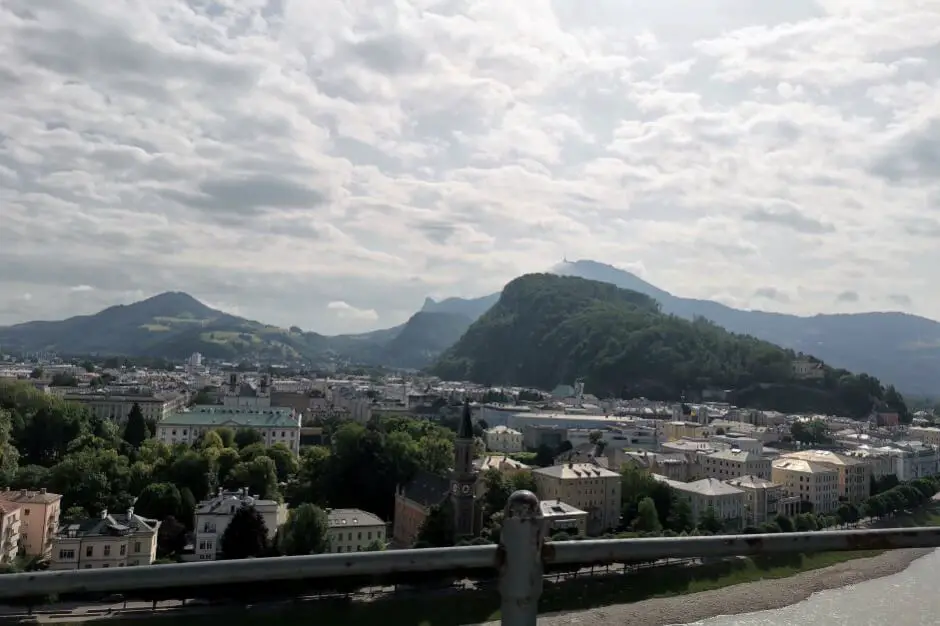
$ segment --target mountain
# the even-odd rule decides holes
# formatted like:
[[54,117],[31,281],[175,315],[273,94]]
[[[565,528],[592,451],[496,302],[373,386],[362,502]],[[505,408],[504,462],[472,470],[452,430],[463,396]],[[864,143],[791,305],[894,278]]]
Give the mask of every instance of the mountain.
[[756,338],[733,334],[702,318],[692,321],[664,313],[659,303],[649,296],[604,282],[551,274],[532,274],[515,279],[504,288],[495,305],[471,325],[458,342],[444,353],[431,371],[445,379],[466,380],[493,385],[514,385],[547,389],[583,377],[587,390],[601,396],[642,396],[652,399],[671,400],[709,388],[734,390],[734,399],[742,405],[792,411],[816,411],[865,417],[871,409],[873,400],[909,415],[901,397],[893,388],[885,389],[876,378],[825,367],[822,381],[796,380],[791,367],[797,354]]
[[467,299],[452,297],[439,302],[427,297],[421,310],[422,312],[440,312],[457,314],[468,318],[471,320],[476,320],[494,305],[499,297],[499,293],[484,296],[479,298]]
[[[769,312],[740,310],[712,301],[678,297],[653,285],[626,271],[596,261],[582,260],[558,264],[549,270],[553,274],[579,277],[608,283],[650,296],[660,303],[663,311],[690,320],[703,317],[734,333],[750,335],[798,352],[812,353],[831,365],[853,371],[863,371],[895,385],[906,393],[921,395],[932,395],[940,391],[940,323],[925,318],[899,312],[877,312],[853,314],[823,314],[811,316],[800,316]],[[488,309],[500,294],[492,294],[481,298],[471,299],[450,298],[441,302],[425,301],[424,311],[442,307],[452,311],[461,311],[475,320],[474,312]]]
[[201,352],[206,358],[238,359],[312,360],[338,358],[364,364],[414,368],[424,367],[456,341],[471,323],[468,317],[446,312],[417,313],[403,325],[355,335],[326,336],[292,327],[286,329],[238,317],[209,307],[184,292],[168,292],[131,304],[110,307],[92,315],[78,316],[59,321],[30,322],[0,328],[0,347],[28,352],[51,351],[74,355],[96,354],[184,359],[194,352]]

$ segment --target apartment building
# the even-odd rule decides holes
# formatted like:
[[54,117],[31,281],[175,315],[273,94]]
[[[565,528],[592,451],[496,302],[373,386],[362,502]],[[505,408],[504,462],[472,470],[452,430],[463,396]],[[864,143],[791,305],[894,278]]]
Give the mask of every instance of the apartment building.
[[839,491],[838,496],[840,500],[846,500],[854,504],[859,504],[865,501],[870,495],[870,489],[872,470],[871,466],[863,459],[825,450],[805,450],[784,454],[780,458],[785,459],[802,460],[834,468],[838,471]]
[[736,448],[748,452],[759,455],[763,454],[763,442],[755,438],[736,433],[727,433],[725,434],[716,434],[709,437],[709,441],[723,445],[728,448]]
[[706,438],[714,434],[714,428],[693,422],[675,421],[663,423],[662,428],[663,438],[667,441],[673,441],[685,438]]
[[119,423],[126,421],[128,415],[135,404],[139,406],[145,419],[159,422],[169,415],[181,410],[185,407],[186,401],[185,395],[177,393],[155,394],[132,394],[120,393],[116,394],[89,392],[67,393],[62,398],[67,401],[82,404],[92,415]]
[[809,503],[813,512],[825,514],[834,513],[839,506],[839,471],[831,465],[826,465],[795,458],[783,457],[772,461],[772,482],[781,485],[788,496],[797,496],[802,501]]
[[910,427],[907,432],[908,435],[911,439],[940,448],[940,428],[934,427]]
[[700,520],[702,515],[710,508],[714,510],[717,516],[729,530],[743,527],[745,518],[745,492],[741,489],[725,483],[715,478],[706,478],[688,483],[684,483],[670,480],[662,476],[654,474],[654,478],[669,485],[676,492],[677,496],[686,500],[689,505],[696,523]]
[[488,451],[499,453],[510,454],[520,452],[524,450],[523,436],[522,432],[505,426],[495,426],[484,431],[484,442]]
[[100,517],[63,525],[54,540],[49,569],[57,570],[97,569],[149,565],[156,559],[157,539],[160,522],[136,515],[131,507],[125,514],[114,514],[104,511]]
[[661,453],[639,452],[623,452],[615,467],[629,466],[663,476],[669,479],[681,482],[687,482],[705,477],[703,466],[701,462],[702,456],[696,453]]
[[25,556],[48,556],[51,552],[54,539],[58,531],[62,495],[50,493],[43,488],[38,491],[6,489],[0,493],[0,505],[8,503],[20,506],[20,528],[19,549]]
[[786,495],[783,486],[755,476],[743,476],[725,481],[730,485],[744,492],[744,525],[756,526],[771,520],[780,514],[790,517],[799,513],[799,498]]
[[19,545],[21,534],[21,506],[15,503],[0,501],[0,564],[10,564],[15,560],[19,552]]
[[224,491],[220,489],[215,496],[199,503],[196,508],[194,515],[195,543],[194,548],[195,560],[216,560],[221,551],[221,538],[235,513],[244,506],[252,506],[259,512],[265,523],[269,540],[273,540],[279,527],[287,521],[287,505],[273,500],[266,500],[248,494],[247,489],[242,489],[235,491]]
[[337,553],[359,552],[368,549],[375,541],[384,546],[386,542],[387,524],[374,514],[358,509],[331,509],[327,511],[328,517],[330,552]]
[[918,478],[940,474],[940,459],[937,447],[917,441],[902,441],[877,449],[876,452],[888,455],[891,459],[893,473],[897,476],[900,481],[909,481]]
[[559,500],[540,500],[540,507],[546,529],[549,535],[559,532],[565,532],[579,536],[585,536],[587,532],[588,513]]
[[289,408],[268,407],[256,408],[237,408],[213,405],[196,405],[189,410],[172,414],[157,424],[156,439],[168,444],[181,443],[192,444],[202,435],[214,429],[229,428],[236,430],[246,428],[259,431],[265,444],[269,446],[278,443],[283,444],[295,453],[299,455],[301,428],[300,415]]
[[589,534],[599,534],[607,530],[617,528],[620,522],[621,496],[621,481],[620,474],[592,464],[584,463],[568,463],[534,470],[532,474],[537,487],[539,497],[544,500],[560,500],[588,513],[587,530]]
[[734,448],[736,449],[722,450],[705,455],[702,459],[702,466],[706,476],[723,480],[745,476],[754,476],[766,480],[770,479],[771,473],[771,460],[759,454]]

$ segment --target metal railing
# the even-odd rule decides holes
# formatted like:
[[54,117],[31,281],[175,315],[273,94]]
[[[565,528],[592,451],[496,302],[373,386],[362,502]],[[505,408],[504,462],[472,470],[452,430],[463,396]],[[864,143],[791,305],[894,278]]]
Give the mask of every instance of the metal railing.
[[502,622],[505,626],[533,626],[536,622],[545,571],[558,566],[587,566],[673,559],[839,551],[856,551],[940,547],[940,528],[919,528],[821,532],[626,539],[556,542],[546,541],[546,528],[536,496],[528,491],[516,491],[508,500],[499,545],[401,550],[190,563],[142,567],[19,573],[0,576],[0,602],[34,598],[56,594],[124,593],[150,597],[196,598],[215,591],[236,589],[264,582],[284,587],[313,580],[346,581],[353,586],[377,579],[402,581],[415,574],[498,577]]

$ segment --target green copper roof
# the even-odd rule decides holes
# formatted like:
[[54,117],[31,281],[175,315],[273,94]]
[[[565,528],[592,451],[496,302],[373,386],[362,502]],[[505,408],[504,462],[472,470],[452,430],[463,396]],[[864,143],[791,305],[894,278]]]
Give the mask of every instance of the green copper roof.
[[259,409],[232,408],[214,405],[196,405],[188,411],[171,414],[158,424],[163,425],[174,425],[203,426],[264,427],[278,428],[299,426],[298,418],[292,415],[292,409],[280,407],[267,407]]

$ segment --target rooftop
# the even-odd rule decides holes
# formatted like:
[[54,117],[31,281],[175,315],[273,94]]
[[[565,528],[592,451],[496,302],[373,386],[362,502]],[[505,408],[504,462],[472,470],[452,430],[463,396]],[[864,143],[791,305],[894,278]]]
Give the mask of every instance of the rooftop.
[[72,538],[77,538],[95,536],[116,536],[143,533],[152,533],[157,531],[160,525],[159,521],[142,517],[134,513],[130,508],[125,514],[110,514],[106,511],[102,512],[101,516],[97,518],[90,518],[72,523],[62,523],[59,528],[59,537]]
[[586,463],[570,463],[566,464],[536,469],[533,473],[545,475],[563,479],[600,478],[618,477],[619,474],[594,464]]
[[375,515],[371,513],[358,509],[333,509],[327,510],[329,527],[334,528],[338,527],[361,526],[385,526],[385,522]]
[[237,408],[214,405],[196,405],[189,410],[171,414],[161,421],[159,425],[201,426],[226,425],[279,428],[284,427],[299,427],[299,422],[291,408],[277,407],[267,407],[255,409]]
[[562,516],[581,515],[587,516],[587,513],[571,505],[556,499],[557,500],[540,501],[540,506],[542,515],[547,518]]
[[11,490],[7,488],[0,492],[0,501],[22,504],[50,504],[61,500],[62,496],[58,494],[47,492],[45,488],[38,491],[22,490]]
[[687,483],[683,483],[675,481],[669,481],[670,486],[681,491],[692,492],[700,495],[713,496],[730,495],[742,493],[740,489],[725,483],[715,478],[705,478],[700,480]]

